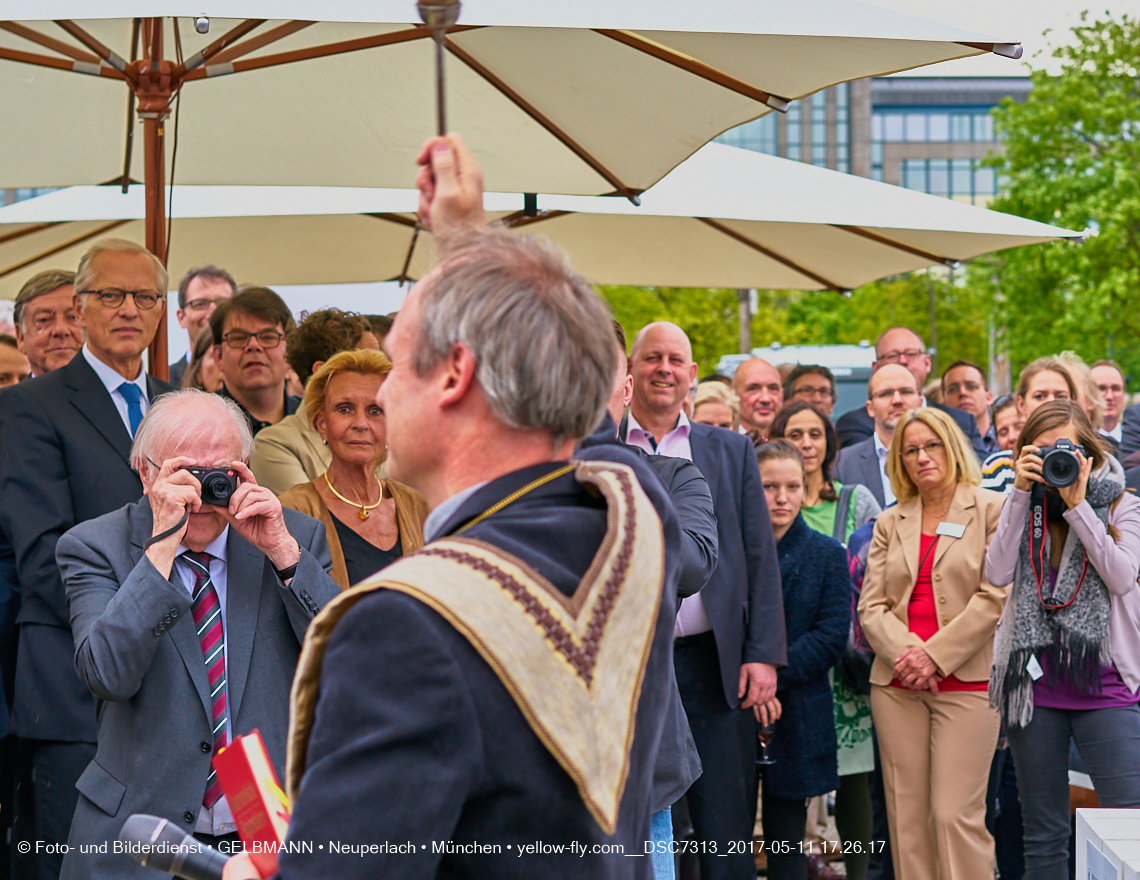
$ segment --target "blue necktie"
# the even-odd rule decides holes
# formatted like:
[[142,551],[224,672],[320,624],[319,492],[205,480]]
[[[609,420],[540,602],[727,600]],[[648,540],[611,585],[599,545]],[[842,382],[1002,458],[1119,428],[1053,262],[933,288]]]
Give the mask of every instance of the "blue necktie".
[[135,436],[137,429],[143,418],[140,402],[141,398],[141,392],[137,385],[129,382],[124,382],[117,389],[120,394],[126,401],[131,437]]

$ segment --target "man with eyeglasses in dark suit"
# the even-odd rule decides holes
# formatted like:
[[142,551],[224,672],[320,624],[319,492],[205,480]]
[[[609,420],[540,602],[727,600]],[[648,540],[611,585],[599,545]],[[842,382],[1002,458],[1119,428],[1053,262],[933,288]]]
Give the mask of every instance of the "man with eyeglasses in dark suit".
[[218,393],[235,401],[245,414],[254,434],[296,412],[302,399],[286,392],[286,335],[295,328],[295,322],[287,306],[275,292],[262,286],[244,289],[231,299],[220,302],[210,316],[209,323],[214,339],[214,358],[223,376],[223,386]]
[[[107,239],[97,242],[81,259],[75,280],[77,318],[87,337],[82,350],[65,366],[0,394],[0,498],[0,524],[13,545],[21,593],[20,624],[12,723],[23,742],[21,766],[33,780],[34,838],[47,844],[65,844],[77,800],[76,782],[94,756],[96,733],[95,702],[75,671],[69,613],[55,557],[56,541],[71,527],[140,499],[143,485],[128,461],[134,433],[156,397],[173,389],[169,384],[145,375],[142,356],[154,337],[166,304],[167,272],[160,261],[141,246],[126,240]],[[62,855],[39,852],[35,867],[38,880],[58,877]]]

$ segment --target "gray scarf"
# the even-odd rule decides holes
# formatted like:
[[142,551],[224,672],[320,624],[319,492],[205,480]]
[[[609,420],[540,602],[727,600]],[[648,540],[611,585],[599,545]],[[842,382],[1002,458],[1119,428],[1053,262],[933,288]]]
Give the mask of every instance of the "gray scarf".
[[[1035,656],[1045,669],[1049,686],[1063,682],[1090,693],[1100,692],[1101,666],[1111,663],[1107,636],[1111,609],[1108,589],[1090,561],[1080,591],[1070,606],[1048,611],[1039,600],[1037,580],[1030,560],[1031,523],[1027,520],[1022,532],[1018,561],[1006,611],[996,633],[993,669],[990,686],[990,704],[1001,712],[1003,722],[1010,727],[1026,727],[1033,716],[1033,680],[1027,668]],[[1123,468],[1115,458],[1107,455],[1105,465],[1090,475],[1085,498],[1106,528],[1111,505],[1123,494],[1125,486]],[[1053,595],[1062,603],[1072,598],[1085,563],[1084,548],[1074,531],[1069,529],[1064,545]],[[1049,558],[1049,534],[1045,531],[1045,560]],[[1049,593],[1047,569],[1042,589]]]

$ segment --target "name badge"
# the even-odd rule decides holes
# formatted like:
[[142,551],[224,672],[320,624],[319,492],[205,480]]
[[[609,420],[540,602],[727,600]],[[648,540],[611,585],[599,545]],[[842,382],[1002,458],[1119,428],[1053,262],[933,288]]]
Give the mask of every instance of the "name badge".
[[947,522],[944,522],[939,524],[936,530],[936,535],[944,535],[956,538],[961,538],[964,534],[966,525]]
[[1044,672],[1040,664],[1035,655],[1031,655],[1026,667],[1027,672],[1033,681],[1036,681],[1043,677]]

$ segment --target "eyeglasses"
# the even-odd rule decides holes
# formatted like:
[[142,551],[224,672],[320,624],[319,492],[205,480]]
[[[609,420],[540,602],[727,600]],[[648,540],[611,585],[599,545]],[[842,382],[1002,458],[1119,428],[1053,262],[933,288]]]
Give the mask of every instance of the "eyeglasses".
[[102,305],[108,308],[117,308],[123,304],[127,295],[131,296],[136,307],[143,310],[149,310],[155,307],[164,296],[152,290],[125,290],[113,287],[83,290],[79,293],[94,295],[98,297]]
[[272,349],[277,347],[284,338],[284,334],[275,330],[264,330],[254,334],[239,330],[233,330],[223,335],[223,339],[229,348],[241,350],[247,347],[251,339],[256,338],[260,346],[264,349]]
[[186,303],[185,309],[196,311],[204,311],[217,304],[220,300],[214,300],[203,298],[192,300]]
[[897,363],[907,361],[916,360],[928,353],[922,349],[910,349],[899,351],[892,351],[878,356],[877,360],[886,363]]
[[983,385],[979,382],[967,381],[959,383],[952,383],[946,387],[946,393],[951,394],[960,393],[964,391],[972,393],[985,390]]
[[913,460],[917,458],[920,451],[925,452],[928,457],[932,457],[944,451],[945,445],[940,441],[931,441],[921,446],[912,446],[905,449],[900,452],[900,456],[905,460]]
[[830,399],[832,395],[830,386],[813,387],[807,386],[801,386],[793,390],[792,397],[824,397]]

